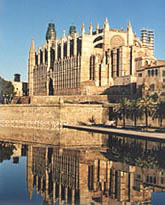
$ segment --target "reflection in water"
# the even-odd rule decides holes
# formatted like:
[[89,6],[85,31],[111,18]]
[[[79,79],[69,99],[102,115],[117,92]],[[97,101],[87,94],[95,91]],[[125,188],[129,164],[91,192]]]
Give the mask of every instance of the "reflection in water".
[[16,148],[15,147],[12,143],[0,142],[0,162],[3,162],[3,160],[9,160],[13,154],[13,152]]
[[109,142],[110,149],[111,150],[105,154],[107,155],[111,155],[111,159],[126,163],[130,165],[137,166],[143,168],[154,168],[165,169],[165,163],[164,159],[165,149],[165,144],[161,143],[152,142],[145,140],[138,140],[125,138],[119,137],[110,136],[109,138],[110,144]]
[[[104,204],[124,204],[151,204],[151,196],[152,192],[161,192],[165,191],[165,164],[163,158],[165,151],[165,144],[159,142],[155,142],[112,136],[102,136],[102,140],[100,142],[100,134],[89,134],[99,140],[99,143],[95,142],[96,144],[80,146],[78,141],[73,147],[67,144],[52,146],[35,144],[29,143],[28,145],[7,143],[1,142],[0,147],[1,152],[0,157],[1,161],[17,156],[17,160],[19,160],[18,156],[27,156],[26,170],[27,180],[27,185],[30,199],[33,200],[35,193],[42,196],[43,200],[43,204]],[[87,133],[81,131],[80,135],[86,135]],[[67,134],[66,129],[64,134]],[[21,150],[19,155],[19,150]]]

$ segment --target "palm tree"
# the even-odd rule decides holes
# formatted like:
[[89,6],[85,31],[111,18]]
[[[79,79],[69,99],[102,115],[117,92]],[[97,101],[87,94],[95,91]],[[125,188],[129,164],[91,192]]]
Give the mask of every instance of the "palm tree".
[[145,117],[145,122],[147,128],[148,126],[148,117],[151,116],[152,113],[156,104],[155,100],[154,102],[152,98],[148,97],[144,98],[139,101],[139,109],[144,113]]
[[139,105],[140,101],[139,99],[134,99],[129,101],[128,114],[129,118],[134,121],[134,125],[136,128],[137,124],[137,119],[142,117],[142,113],[140,107],[140,103]]
[[118,104],[114,106],[116,107],[113,108],[113,118],[116,122],[116,126],[117,126],[119,118],[121,121],[121,113],[119,104]]
[[160,128],[162,128],[163,120],[164,118],[165,120],[165,102],[161,102],[163,101],[158,100],[157,104],[156,104],[154,113],[152,117],[154,119],[158,119],[160,124]]
[[122,98],[119,105],[118,110],[119,115],[123,121],[123,127],[125,127],[125,121],[127,116],[128,118],[128,114],[129,100],[126,98]]

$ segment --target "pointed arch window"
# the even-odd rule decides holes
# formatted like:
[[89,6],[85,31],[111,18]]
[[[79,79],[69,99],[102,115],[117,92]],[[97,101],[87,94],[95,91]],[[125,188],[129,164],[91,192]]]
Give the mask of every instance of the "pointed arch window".
[[98,37],[94,39],[93,43],[94,43],[103,39],[103,37],[102,36],[98,36]]
[[95,80],[95,57],[93,54],[90,58],[90,72],[89,79],[91,80]]
[[94,48],[103,48],[103,43],[100,43],[96,45],[95,46]]

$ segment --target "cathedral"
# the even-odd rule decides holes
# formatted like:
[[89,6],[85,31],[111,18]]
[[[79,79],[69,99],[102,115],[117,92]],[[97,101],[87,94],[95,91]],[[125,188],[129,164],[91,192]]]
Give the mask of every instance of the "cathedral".
[[139,39],[133,31],[130,21],[126,30],[120,29],[118,30],[111,28],[107,17],[104,22],[103,28],[100,28],[98,24],[96,25],[96,29],[94,29],[92,24],[90,24],[89,31],[86,33],[84,24],[82,24],[81,34],[79,35],[74,25],[70,26],[68,37],[64,34],[59,40],[56,35],[55,25],[53,23],[49,23],[46,35],[46,40],[44,45],[36,51],[34,40],[32,40],[32,44],[30,50],[28,62],[28,72],[29,92],[29,96],[67,95],[95,95],[104,93],[105,90],[112,87],[122,85],[126,85],[137,82],[138,74],[137,76],[138,70],[145,66],[154,64],[156,60],[154,56],[154,34],[152,31],[143,29],[141,32],[141,39]]

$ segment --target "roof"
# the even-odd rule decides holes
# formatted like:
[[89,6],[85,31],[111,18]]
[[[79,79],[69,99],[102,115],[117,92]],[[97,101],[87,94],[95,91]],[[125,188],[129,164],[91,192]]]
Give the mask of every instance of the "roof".
[[146,70],[150,69],[155,68],[165,67],[165,64],[161,65],[157,65],[151,66],[144,66],[140,68],[142,69],[137,70],[137,72]]

